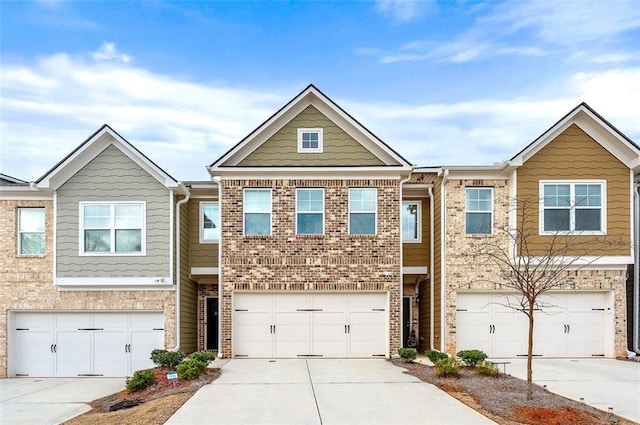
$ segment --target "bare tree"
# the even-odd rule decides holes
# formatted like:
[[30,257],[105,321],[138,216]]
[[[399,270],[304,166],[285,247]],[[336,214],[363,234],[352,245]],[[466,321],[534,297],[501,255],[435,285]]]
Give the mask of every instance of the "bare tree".
[[612,245],[623,242],[607,240],[606,236],[595,235],[591,232],[552,230],[540,235],[538,224],[539,199],[511,199],[508,206],[515,214],[517,221],[516,226],[495,229],[496,237],[483,240],[472,248],[468,254],[495,266],[499,273],[487,279],[497,287],[515,292],[515,302],[507,301],[506,306],[524,313],[528,319],[527,380],[528,384],[527,399],[532,399],[532,366],[534,335],[534,312],[548,306],[543,305],[540,296],[552,290],[566,288],[568,271],[580,270],[602,257],[603,250]]

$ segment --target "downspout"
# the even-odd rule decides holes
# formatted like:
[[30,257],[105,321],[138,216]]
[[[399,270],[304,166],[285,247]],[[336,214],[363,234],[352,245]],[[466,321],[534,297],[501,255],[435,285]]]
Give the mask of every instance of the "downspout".
[[182,272],[181,267],[181,220],[180,207],[190,200],[190,192],[182,182],[179,182],[178,185],[186,197],[176,203],[176,241],[175,246],[176,252],[175,257],[176,261],[175,302],[174,312],[175,318],[175,346],[169,350],[171,351],[178,351],[180,347],[180,284]]
[[222,221],[222,193],[221,176],[215,176],[211,178],[218,186],[218,201],[219,221],[220,229],[218,237],[218,352],[217,354],[219,358],[223,358],[222,347],[223,336],[222,334],[223,326],[222,304],[223,306],[222,285],[222,275],[221,271],[222,259],[222,243],[223,235],[222,228],[223,230]]
[[640,318],[639,312],[640,308],[640,269],[640,200],[640,182],[635,182],[634,199],[634,238],[634,277],[633,298],[632,302],[633,310],[633,324],[632,328],[633,336],[633,351],[638,354],[640,354],[640,322],[639,324]]
[[441,304],[440,343],[440,351],[446,352],[446,322],[446,278],[446,184],[450,170],[446,169],[443,172],[441,187],[441,206],[440,210],[441,218],[441,276],[440,280],[441,290]]
[[[402,322],[403,320],[403,251],[402,228],[403,197],[403,185],[410,180],[413,167],[412,168],[408,175],[405,179],[401,179],[400,184],[400,200],[399,204],[400,222],[400,230],[399,234],[400,250],[399,248],[400,256],[400,274],[399,279],[400,283],[399,290],[399,324],[400,322],[399,331],[400,339],[399,343],[399,347],[403,347],[404,338],[404,334]],[[390,356],[393,354],[389,352]],[[412,320],[410,317],[410,321]]]
[[430,290],[430,335],[429,348],[434,350],[434,334],[435,330],[434,319],[435,310],[434,303],[434,275],[433,271],[435,254],[434,253],[434,231],[435,227],[434,220],[434,204],[433,189],[430,185],[428,189],[430,204],[430,267],[428,271],[429,272]]

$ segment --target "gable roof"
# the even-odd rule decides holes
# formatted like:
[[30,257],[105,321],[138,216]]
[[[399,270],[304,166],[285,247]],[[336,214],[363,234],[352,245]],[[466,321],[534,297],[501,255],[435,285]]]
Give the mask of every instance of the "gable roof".
[[[382,167],[392,167],[409,170],[413,167],[409,162],[361,124],[312,84],[310,84],[290,101],[213,163],[207,167],[211,173],[213,169],[246,168],[237,165],[247,157],[306,108],[309,106],[313,106],[364,147],[386,164]],[[285,167],[273,167],[277,168],[287,168]]]
[[26,185],[29,183],[25,181],[5,174],[0,173],[0,185],[4,186],[5,185]]
[[640,169],[640,147],[605,119],[587,104],[583,101],[541,135],[508,161],[513,166],[520,166],[543,148],[569,127],[575,124],[629,168],[634,169]]
[[[107,124],[103,124],[100,128],[35,182],[37,188],[48,188],[57,189],[78,171],[86,165],[109,146],[113,145],[167,188],[175,188],[179,186],[177,181],[120,135]],[[103,137],[108,134],[112,137]]]

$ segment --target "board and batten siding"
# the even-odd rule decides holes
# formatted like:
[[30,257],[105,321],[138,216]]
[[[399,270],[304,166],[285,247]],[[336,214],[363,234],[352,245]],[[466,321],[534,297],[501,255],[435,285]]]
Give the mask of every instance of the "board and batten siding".
[[[527,230],[532,236],[528,242],[533,252],[544,252],[544,246],[552,236],[539,235],[539,214],[537,205],[540,196],[539,181],[544,180],[606,180],[606,214],[607,240],[620,240],[624,243],[598,244],[598,255],[630,255],[630,245],[623,242],[630,239],[631,220],[630,199],[631,194],[630,179],[630,170],[621,162],[574,123],[522,165],[517,171],[517,197],[522,200],[530,200],[536,204],[530,213],[538,219],[529,221]],[[584,236],[584,238],[595,238],[592,236]],[[521,220],[521,211],[517,220]]]
[[189,242],[189,255],[191,267],[218,267],[218,243],[200,243],[200,206],[201,202],[209,202],[202,200],[196,199],[189,202],[189,233],[190,237]]
[[[108,147],[60,187],[57,192],[56,245],[56,271],[58,277],[139,277],[170,276],[170,197],[169,190],[141,168],[127,156],[112,144]],[[146,254],[122,256],[118,255],[105,255],[99,256],[79,255],[80,231],[79,203],[89,201],[117,202],[122,201],[146,201]]]
[[[314,106],[309,106],[299,114],[237,165],[241,166],[384,166],[383,162],[320,112]],[[297,128],[323,128],[323,153],[298,153]]]

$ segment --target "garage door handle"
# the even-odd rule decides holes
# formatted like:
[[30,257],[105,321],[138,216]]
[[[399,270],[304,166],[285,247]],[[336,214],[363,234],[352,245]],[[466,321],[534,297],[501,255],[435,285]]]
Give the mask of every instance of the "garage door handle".
[[383,308],[373,308],[372,311],[385,311],[385,309]]
[[54,351],[53,350],[53,344],[51,344],[50,349],[50,350],[53,354]]
[[345,333],[350,333],[350,325],[345,325]]
[[57,346],[56,344],[52,344],[50,348],[52,353],[57,353]]
[[567,333],[570,333],[570,325],[566,325],[567,327]]

